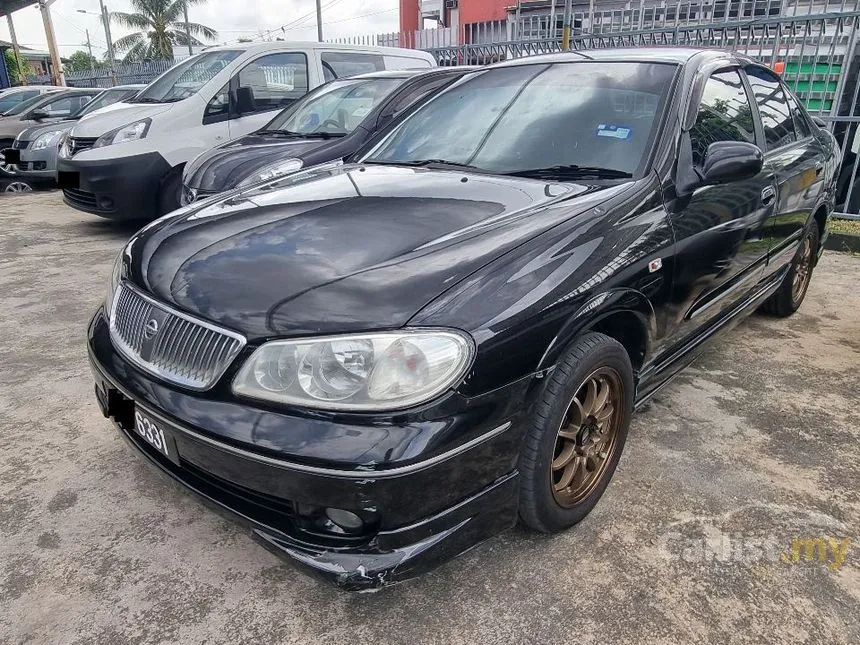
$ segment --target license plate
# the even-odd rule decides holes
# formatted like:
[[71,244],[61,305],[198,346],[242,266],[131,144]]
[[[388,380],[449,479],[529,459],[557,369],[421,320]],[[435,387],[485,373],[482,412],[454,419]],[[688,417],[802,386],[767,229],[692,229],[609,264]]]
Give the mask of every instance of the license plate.
[[80,185],[80,177],[78,172],[73,172],[59,171],[57,179],[59,188],[64,189],[64,188],[73,189],[79,189]]
[[0,152],[4,158],[5,163],[10,164],[20,164],[20,151],[16,149],[6,149]]
[[178,457],[173,439],[169,432],[164,429],[163,424],[154,420],[136,408],[135,413],[135,431],[140,437],[163,455],[172,461],[178,464]]

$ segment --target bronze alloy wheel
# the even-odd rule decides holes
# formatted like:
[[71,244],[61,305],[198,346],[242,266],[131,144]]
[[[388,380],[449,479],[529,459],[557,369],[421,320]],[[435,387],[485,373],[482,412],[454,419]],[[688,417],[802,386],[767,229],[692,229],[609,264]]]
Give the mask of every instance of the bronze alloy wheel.
[[550,475],[554,498],[562,506],[569,507],[578,503],[594,490],[601,478],[616,448],[619,426],[622,418],[623,386],[619,375],[613,368],[603,367],[593,372],[579,387],[564,416],[556,438]]
[[809,284],[813,267],[813,249],[810,236],[806,235],[803,240],[794,268],[794,276],[792,286],[792,298],[794,302],[798,302],[803,296]]

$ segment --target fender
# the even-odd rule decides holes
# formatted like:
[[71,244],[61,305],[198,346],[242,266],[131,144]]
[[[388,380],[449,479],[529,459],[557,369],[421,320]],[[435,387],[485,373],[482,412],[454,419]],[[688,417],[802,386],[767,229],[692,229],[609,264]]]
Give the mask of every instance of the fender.
[[630,357],[636,371],[637,363],[641,364],[651,352],[651,344],[656,332],[656,318],[653,306],[645,295],[633,288],[620,288],[609,290],[596,295],[585,303],[565,323],[550,343],[539,362],[538,373],[550,370],[554,367],[568,345],[579,335],[592,329],[599,328],[601,322],[616,314],[633,314],[641,327],[635,332],[644,339],[643,355],[640,360],[632,356]]

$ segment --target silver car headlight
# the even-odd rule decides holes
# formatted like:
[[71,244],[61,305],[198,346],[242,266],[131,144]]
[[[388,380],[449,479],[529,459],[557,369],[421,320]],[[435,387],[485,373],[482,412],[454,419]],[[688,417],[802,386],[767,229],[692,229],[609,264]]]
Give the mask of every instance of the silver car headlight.
[[49,131],[42,134],[35,139],[32,144],[32,150],[37,151],[51,147],[57,143],[65,132],[64,130],[52,130],[54,131]]
[[465,333],[453,330],[409,330],[290,340],[271,341],[258,348],[242,367],[232,383],[233,392],[240,396],[308,408],[350,411],[380,411],[402,409],[428,401],[457,384],[465,375],[471,364],[474,353],[473,341]]
[[279,177],[300,170],[303,166],[303,160],[292,158],[267,167],[256,173],[246,178],[236,185],[236,188],[243,188],[261,182]]
[[97,148],[137,140],[145,138],[151,124],[151,119],[147,118],[115,129],[104,134],[96,140],[93,147]]

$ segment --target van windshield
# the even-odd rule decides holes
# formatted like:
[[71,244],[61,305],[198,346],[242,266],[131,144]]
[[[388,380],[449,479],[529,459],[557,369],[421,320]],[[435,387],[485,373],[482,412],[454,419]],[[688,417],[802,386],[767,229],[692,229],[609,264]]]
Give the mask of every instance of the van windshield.
[[180,101],[196,94],[202,87],[225,67],[243,52],[243,50],[220,50],[203,53],[185,60],[165,72],[143,90],[134,98],[126,101],[130,103],[167,103]]

